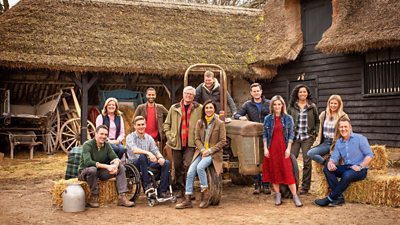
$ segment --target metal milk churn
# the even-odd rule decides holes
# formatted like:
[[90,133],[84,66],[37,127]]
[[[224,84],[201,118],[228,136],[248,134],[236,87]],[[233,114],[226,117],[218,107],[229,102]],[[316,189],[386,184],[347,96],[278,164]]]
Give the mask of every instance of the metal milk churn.
[[85,193],[83,189],[80,184],[76,183],[72,184],[67,184],[67,186],[64,192],[63,193],[63,211],[66,212],[80,212],[85,210]]

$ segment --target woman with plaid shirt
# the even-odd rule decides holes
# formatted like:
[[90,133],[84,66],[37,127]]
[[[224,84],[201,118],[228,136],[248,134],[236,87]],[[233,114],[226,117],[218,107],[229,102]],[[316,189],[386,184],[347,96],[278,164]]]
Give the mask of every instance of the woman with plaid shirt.
[[299,154],[301,148],[302,149],[303,165],[303,170],[302,187],[300,191],[300,195],[307,194],[310,188],[311,182],[312,167],[311,160],[308,156],[307,153],[316,138],[319,131],[320,122],[318,116],[318,110],[316,105],[312,101],[312,96],[309,87],[303,84],[298,84],[293,90],[290,97],[289,105],[288,110],[288,114],[292,116],[294,121],[294,126],[295,136],[293,144],[291,149],[291,153],[297,158]]
[[319,117],[320,121],[320,126],[318,135],[313,145],[313,148],[308,151],[307,155],[313,160],[322,165],[326,164],[326,161],[323,156],[329,153],[330,149],[334,147],[334,144],[340,135],[338,128],[338,122],[342,117],[348,118],[348,116],[343,110],[343,101],[339,95],[331,95],[327,102],[326,110],[321,113]]

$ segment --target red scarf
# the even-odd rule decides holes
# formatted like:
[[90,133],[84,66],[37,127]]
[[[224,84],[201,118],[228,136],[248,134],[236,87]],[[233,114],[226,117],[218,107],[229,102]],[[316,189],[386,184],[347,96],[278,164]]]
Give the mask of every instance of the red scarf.
[[186,112],[184,104],[184,101],[182,100],[180,104],[181,104],[182,117],[181,122],[181,132],[182,148],[183,148],[187,146],[187,142],[188,136],[189,130],[188,132],[189,125],[188,121],[190,120],[190,116],[192,104],[189,105],[187,112],[187,115]]

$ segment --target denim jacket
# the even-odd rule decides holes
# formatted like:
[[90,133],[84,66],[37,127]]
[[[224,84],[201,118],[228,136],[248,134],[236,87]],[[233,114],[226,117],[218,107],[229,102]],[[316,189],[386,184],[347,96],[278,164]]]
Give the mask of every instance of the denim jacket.
[[[293,131],[294,124],[293,119],[290,115],[281,113],[281,120],[286,147],[288,144],[288,142],[293,142],[294,136],[294,129]],[[263,136],[263,141],[267,141],[267,148],[269,148],[271,143],[272,135],[273,137],[274,123],[275,115],[270,114],[265,117],[264,121]]]

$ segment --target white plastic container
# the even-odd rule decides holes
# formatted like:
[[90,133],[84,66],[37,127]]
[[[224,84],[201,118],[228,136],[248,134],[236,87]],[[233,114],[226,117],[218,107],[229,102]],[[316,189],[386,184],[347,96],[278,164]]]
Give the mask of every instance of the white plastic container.
[[63,193],[63,211],[66,212],[80,212],[85,210],[85,193],[83,189],[80,184],[76,183],[72,184],[67,184],[67,187]]

